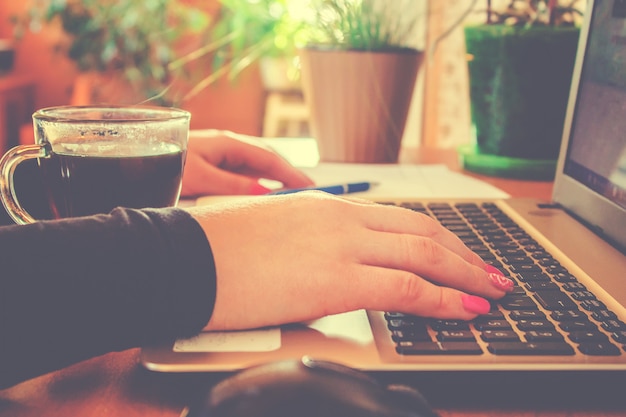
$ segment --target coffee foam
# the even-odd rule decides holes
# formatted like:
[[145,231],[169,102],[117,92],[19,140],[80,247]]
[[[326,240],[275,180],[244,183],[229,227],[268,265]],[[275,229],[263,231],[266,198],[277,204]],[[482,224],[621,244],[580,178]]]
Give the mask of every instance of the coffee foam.
[[113,157],[124,157],[153,156],[181,152],[182,150],[178,144],[154,139],[147,143],[141,143],[99,140],[95,141],[63,142],[58,142],[52,145],[53,152],[60,154],[86,156]]

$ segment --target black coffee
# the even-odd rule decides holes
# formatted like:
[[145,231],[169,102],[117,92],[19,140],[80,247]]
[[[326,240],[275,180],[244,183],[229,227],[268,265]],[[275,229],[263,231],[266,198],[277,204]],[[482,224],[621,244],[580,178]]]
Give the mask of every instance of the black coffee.
[[44,185],[48,196],[53,218],[74,217],[99,213],[107,213],[116,207],[141,208],[174,206],[178,200],[185,157],[184,152],[177,148],[174,152],[146,156],[84,155],[69,153],[53,152],[50,157],[39,159]]

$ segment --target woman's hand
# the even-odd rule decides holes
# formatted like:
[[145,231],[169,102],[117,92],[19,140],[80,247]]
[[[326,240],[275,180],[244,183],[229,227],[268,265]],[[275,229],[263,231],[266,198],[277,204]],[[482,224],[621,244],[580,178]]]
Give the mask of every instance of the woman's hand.
[[283,183],[284,187],[293,188],[312,186],[313,181],[272,150],[264,146],[257,138],[241,135],[226,131],[211,130],[203,132],[202,136],[194,136],[192,131],[189,141],[181,195],[189,197],[202,195],[231,194],[243,194],[254,195],[263,194],[270,190],[257,183],[260,178],[275,180]]
[[452,233],[427,216],[406,209],[337,197],[320,192],[305,192],[291,195],[258,197],[216,205],[188,208],[204,229],[213,250],[217,272],[217,294],[214,312],[205,329],[240,329],[302,321],[361,308],[388,311],[396,311],[440,318],[470,319],[489,310],[488,298],[499,298],[512,288],[513,283],[487,265]]

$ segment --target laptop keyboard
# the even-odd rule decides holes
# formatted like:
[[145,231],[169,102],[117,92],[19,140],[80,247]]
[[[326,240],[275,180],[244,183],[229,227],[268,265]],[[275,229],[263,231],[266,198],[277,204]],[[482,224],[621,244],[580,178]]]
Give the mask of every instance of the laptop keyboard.
[[513,291],[500,300],[494,301],[490,312],[471,321],[429,319],[395,312],[385,312],[385,318],[397,352],[402,355],[482,355],[486,351],[495,355],[574,355],[578,352],[586,355],[599,356],[618,356],[626,353],[626,325],[530,236],[493,203],[454,203],[404,203],[399,205],[430,215],[462,239],[466,245],[488,262],[510,277],[516,284]]

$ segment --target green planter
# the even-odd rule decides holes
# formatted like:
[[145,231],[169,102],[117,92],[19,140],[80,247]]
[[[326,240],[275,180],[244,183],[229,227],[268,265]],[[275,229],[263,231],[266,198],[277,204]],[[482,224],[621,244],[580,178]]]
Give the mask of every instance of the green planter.
[[522,28],[500,25],[479,25],[465,28],[466,45],[468,56],[472,121],[475,129],[477,152],[481,154],[544,161],[557,159],[579,35],[579,28],[551,27],[538,27]]

